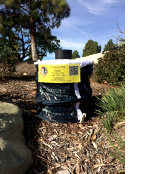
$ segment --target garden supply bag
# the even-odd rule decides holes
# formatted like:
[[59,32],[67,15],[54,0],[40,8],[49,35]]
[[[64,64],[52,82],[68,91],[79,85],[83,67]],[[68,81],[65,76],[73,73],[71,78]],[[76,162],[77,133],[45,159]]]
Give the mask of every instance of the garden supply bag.
[[37,83],[37,91],[36,98],[39,108],[38,106],[37,112],[37,116],[43,119],[50,121],[50,122],[65,123],[72,122],[70,123],[82,122],[84,118],[85,116],[86,118],[86,108],[84,107],[85,103],[86,100],[91,97],[92,93],[92,91],[90,85],[89,78],[92,73],[93,69],[93,64],[95,64],[91,61],[74,60],[62,59],[58,60],[37,61],[35,64],[37,68],[36,79],[35,79]]

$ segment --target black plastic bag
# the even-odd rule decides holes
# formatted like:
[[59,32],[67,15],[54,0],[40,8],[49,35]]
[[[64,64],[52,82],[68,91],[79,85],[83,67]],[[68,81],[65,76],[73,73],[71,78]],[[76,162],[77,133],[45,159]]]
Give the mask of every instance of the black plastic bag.
[[[80,121],[79,119],[78,121],[78,115],[76,107],[76,103],[80,101],[80,108],[83,114],[84,113],[88,113],[90,108],[86,107],[88,99],[91,97],[92,93],[89,80],[91,74],[93,70],[93,65],[91,64],[92,65],[87,65],[82,68],[81,69],[81,82],[76,84],[72,83],[63,83],[65,84],[57,83],[42,83],[38,82],[38,73],[36,73],[36,77],[35,80],[37,83],[37,90],[36,99],[39,106],[37,110],[37,116],[43,119],[51,122],[62,123],[68,123],[68,122],[72,123],[76,123]],[[76,95],[75,86],[77,86],[79,95],[79,97]]]

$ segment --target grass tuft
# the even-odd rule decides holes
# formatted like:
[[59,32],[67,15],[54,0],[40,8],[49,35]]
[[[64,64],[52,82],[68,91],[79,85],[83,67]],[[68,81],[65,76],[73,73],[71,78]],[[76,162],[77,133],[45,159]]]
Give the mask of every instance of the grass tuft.
[[[97,104],[100,109],[97,110],[96,113],[101,116],[100,117],[103,124],[107,131],[106,132],[106,136],[112,148],[112,151],[109,152],[110,155],[121,162],[124,166],[125,164],[125,141],[123,140],[122,139],[118,133],[114,133],[113,128],[114,124],[115,124],[120,121],[123,121],[125,118],[125,84],[124,84],[120,86],[122,87],[116,88],[111,88],[107,93],[103,95],[101,99],[99,99],[99,103]],[[124,170],[120,171],[119,172],[119,173],[123,173],[126,171]]]
[[101,108],[97,110],[96,113],[101,116],[101,119],[103,123],[105,128],[110,132],[112,131],[113,125],[115,123],[119,121],[120,121],[124,120],[125,116],[125,86],[124,84],[119,88],[111,88],[107,93],[103,95],[101,99],[99,99],[98,107]]

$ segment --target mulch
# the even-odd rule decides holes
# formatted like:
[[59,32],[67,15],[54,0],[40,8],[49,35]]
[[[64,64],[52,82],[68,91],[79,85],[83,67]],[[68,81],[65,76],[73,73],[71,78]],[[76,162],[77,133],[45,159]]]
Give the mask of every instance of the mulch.
[[[115,174],[125,167],[117,160],[110,156],[109,151],[111,150],[111,146],[108,142],[105,135],[105,130],[98,116],[94,115],[85,121],[81,124],[77,123],[73,124],[69,123],[65,124],[52,123],[42,120],[36,116],[37,103],[36,102],[36,84],[34,80],[35,71],[36,71],[35,67],[31,64],[26,63],[17,65],[18,70],[15,75],[8,78],[4,81],[0,81],[0,101],[9,102],[17,105],[23,110],[24,129],[23,133],[27,144],[33,154],[34,162],[33,166],[29,170],[26,174],[57,174],[58,171],[67,171],[71,174]],[[110,86],[103,84],[96,83],[91,80],[91,85],[93,92],[93,99],[91,105],[95,107],[96,96],[100,96],[101,95],[108,90]]]

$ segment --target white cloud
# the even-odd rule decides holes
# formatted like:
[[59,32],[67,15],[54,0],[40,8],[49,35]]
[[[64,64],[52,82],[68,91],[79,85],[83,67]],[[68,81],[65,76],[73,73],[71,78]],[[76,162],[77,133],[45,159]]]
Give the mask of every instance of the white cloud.
[[78,0],[79,3],[87,8],[89,12],[95,15],[103,15],[107,10],[108,12],[108,10],[111,6],[113,4],[121,2],[124,2],[124,0]]
[[84,48],[85,44],[86,43],[72,41],[63,39],[61,41],[60,39],[60,44],[63,48],[64,49],[69,49],[76,50],[80,50]]
[[[63,34],[66,33],[70,33],[68,32],[72,33],[73,30],[73,34],[76,35],[79,33],[80,34],[85,37],[85,36],[89,38],[93,36],[91,34],[87,32],[82,29],[84,27],[82,26],[88,25],[88,27],[91,23],[91,21],[86,20],[84,25],[84,20],[82,19],[81,21],[80,17],[78,20],[78,18],[70,17],[71,18],[67,18],[63,20],[59,29],[61,31],[62,29]],[[58,29],[59,28],[55,28],[54,31],[57,31]]]
[[77,25],[80,25],[81,23],[81,21],[74,17],[70,16],[69,18],[66,18],[63,20],[62,21],[61,27],[62,25],[64,29],[64,27],[67,28],[71,28]]
[[82,37],[84,35],[89,38],[93,37],[92,36],[92,34],[88,33],[81,29],[77,27],[74,27],[74,30],[82,34]]

